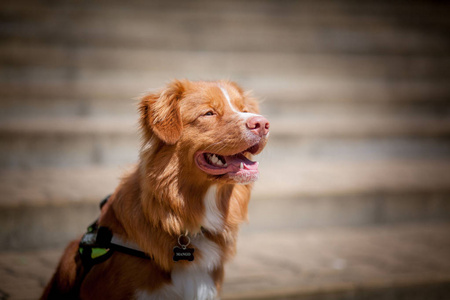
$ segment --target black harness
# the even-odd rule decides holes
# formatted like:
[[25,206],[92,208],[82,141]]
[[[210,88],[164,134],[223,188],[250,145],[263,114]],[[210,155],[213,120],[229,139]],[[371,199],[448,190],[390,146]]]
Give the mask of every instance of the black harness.
[[[142,251],[125,246],[114,241],[112,231],[106,227],[98,226],[98,219],[86,229],[88,230],[83,236],[80,242],[78,251],[84,266],[89,268],[96,264],[101,263],[110,258],[115,251],[142,258],[151,259],[153,258]],[[100,204],[100,209],[106,204],[110,196],[109,194]]]

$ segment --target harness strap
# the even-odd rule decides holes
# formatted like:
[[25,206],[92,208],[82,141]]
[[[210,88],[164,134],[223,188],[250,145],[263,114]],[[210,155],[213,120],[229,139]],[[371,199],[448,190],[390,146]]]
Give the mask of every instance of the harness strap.
[[110,248],[116,251],[117,251],[142,258],[152,259],[145,252],[141,251],[137,245],[132,244],[128,242],[125,242],[117,236],[113,235],[111,240],[110,243]]
[[[106,227],[98,227],[98,220],[97,220],[88,227],[87,231],[82,238],[79,245],[79,253],[86,268],[90,268],[94,265],[103,262],[112,256],[115,250],[116,251],[142,258],[153,259],[144,252],[140,250],[138,246],[129,242],[125,242],[117,236],[114,236],[110,229]],[[100,207],[101,209],[106,203],[110,196],[108,196],[101,202]]]

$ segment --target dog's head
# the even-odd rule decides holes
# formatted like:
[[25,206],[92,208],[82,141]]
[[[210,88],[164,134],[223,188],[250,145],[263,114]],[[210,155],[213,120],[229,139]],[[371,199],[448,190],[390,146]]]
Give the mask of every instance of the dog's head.
[[200,177],[205,180],[245,184],[255,181],[258,177],[258,163],[250,160],[252,155],[260,153],[266,145],[269,134],[269,121],[260,115],[257,101],[241,89],[237,84],[228,81],[200,82],[185,81],[173,81],[161,92],[144,96],[140,103],[141,127],[143,132],[144,144],[152,143],[155,151],[162,151],[178,153],[178,162],[183,169],[187,169],[192,176]]

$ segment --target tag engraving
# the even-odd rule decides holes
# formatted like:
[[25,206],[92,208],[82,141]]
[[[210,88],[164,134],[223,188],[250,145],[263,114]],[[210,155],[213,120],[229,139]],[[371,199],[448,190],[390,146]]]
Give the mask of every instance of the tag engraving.
[[185,247],[181,248],[177,246],[173,248],[173,253],[174,253],[173,257],[173,261],[178,262],[176,261],[182,260],[193,261],[194,259],[194,254],[193,254],[195,249],[193,248],[187,248]]

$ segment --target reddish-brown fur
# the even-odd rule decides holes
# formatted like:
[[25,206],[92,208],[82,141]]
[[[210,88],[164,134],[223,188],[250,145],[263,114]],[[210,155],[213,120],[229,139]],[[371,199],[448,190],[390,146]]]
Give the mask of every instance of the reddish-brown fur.
[[[78,242],[71,243],[65,252],[55,274],[41,299],[65,299],[69,298],[96,299],[132,299],[137,290],[151,292],[171,283],[171,272],[176,264],[187,265],[193,262],[180,261],[175,263],[172,259],[172,250],[181,234],[200,234],[205,210],[203,199],[209,187],[213,184],[217,185],[216,203],[223,216],[223,231],[203,233],[207,239],[216,243],[222,250],[221,263],[210,272],[218,291],[224,276],[223,264],[235,254],[236,239],[239,225],[247,219],[247,210],[252,184],[238,185],[229,178],[211,176],[200,170],[194,162],[195,153],[200,150],[206,150],[223,155],[231,155],[253,146],[242,138],[246,122],[238,117],[228,105],[219,86],[226,87],[235,108],[245,112],[258,113],[258,103],[234,83],[226,81],[206,82],[175,81],[161,92],[144,96],[139,106],[143,143],[139,162],[134,170],[123,179],[102,210],[98,224],[110,228],[115,235],[137,244],[143,251],[152,256],[154,260],[144,259],[117,252],[104,262],[96,265],[85,275],[77,251]],[[258,154],[266,144],[267,136],[259,141]],[[211,118],[200,117],[212,109],[217,115]],[[202,258],[202,249],[195,249],[195,259]]]

